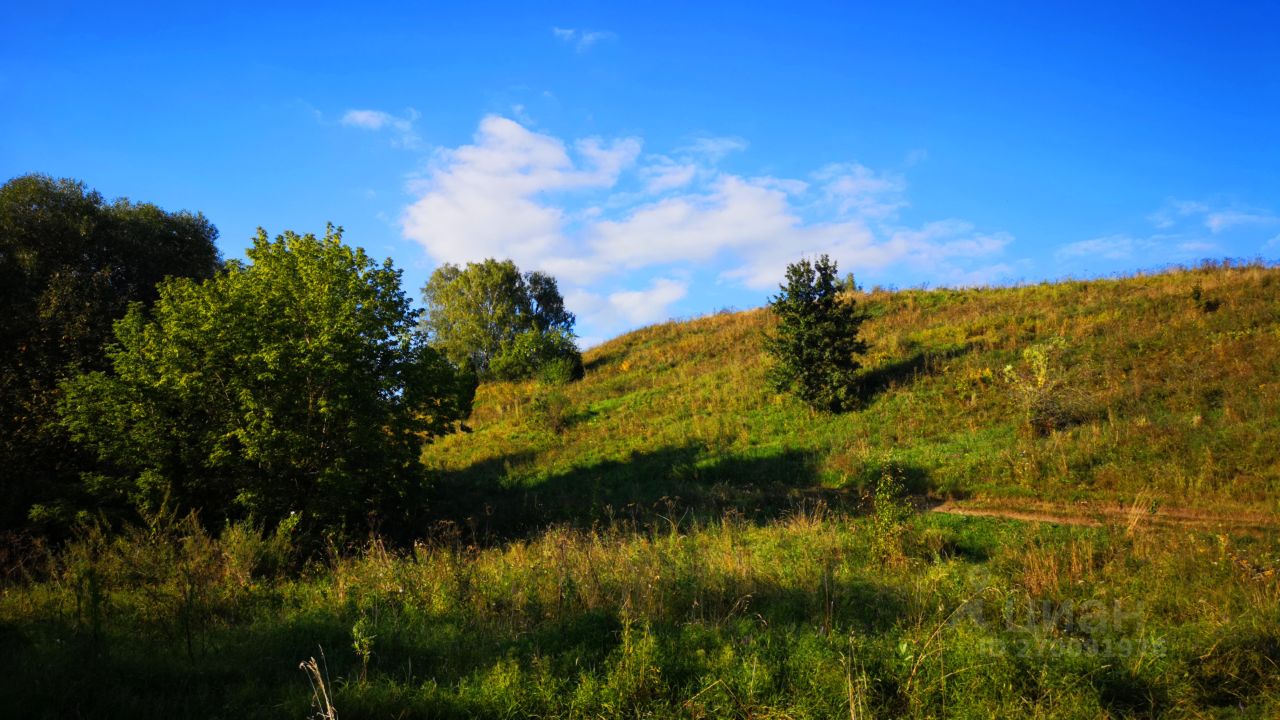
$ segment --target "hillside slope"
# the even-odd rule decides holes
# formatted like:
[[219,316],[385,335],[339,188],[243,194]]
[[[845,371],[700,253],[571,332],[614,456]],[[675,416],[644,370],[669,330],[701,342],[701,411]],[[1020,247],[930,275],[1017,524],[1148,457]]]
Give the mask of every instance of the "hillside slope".
[[[586,379],[559,390],[532,383],[487,383],[478,394],[471,433],[450,437],[424,450],[424,460],[437,474],[437,508],[449,517],[467,516],[491,529],[515,530],[565,520],[595,521],[653,511],[770,512],[815,495],[829,502],[857,501],[886,472],[898,473],[914,491],[940,497],[990,499],[1022,497],[1067,501],[1144,502],[1275,512],[1280,491],[1280,268],[1207,264],[1199,268],[1128,277],[990,289],[876,292],[856,297],[872,317],[863,327],[872,347],[863,372],[864,404],[846,415],[822,415],[768,389],[760,340],[773,318],[761,309],[646,327],[588,351]],[[1044,385],[1038,388],[1027,348],[1043,349],[1048,359]],[[1034,398],[1049,422],[1034,424],[1027,398]]]

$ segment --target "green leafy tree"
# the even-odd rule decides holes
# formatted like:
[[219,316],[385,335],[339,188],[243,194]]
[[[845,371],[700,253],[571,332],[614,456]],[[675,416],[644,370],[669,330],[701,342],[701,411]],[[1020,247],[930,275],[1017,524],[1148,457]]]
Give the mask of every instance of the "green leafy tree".
[[842,283],[837,281],[837,264],[823,254],[815,263],[805,260],[788,265],[785,282],[780,288],[782,292],[770,299],[770,306],[778,321],[775,333],[766,339],[765,348],[772,360],[767,379],[777,391],[792,393],[814,408],[834,412],[848,409],[856,399],[856,376],[860,366],[858,356],[866,352],[867,345],[859,336],[859,329],[866,316],[857,308],[851,296],[842,292],[842,287],[852,284],[851,278]]
[[575,316],[566,310],[555,277],[539,272],[522,273],[512,261],[487,260],[462,267],[446,263],[435,271],[422,291],[426,308],[421,325],[432,344],[457,365],[473,368],[479,376],[512,379],[535,376],[550,366],[567,368],[570,377],[580,377],[582,372],[581,358],[572,333]]
[[151,204],[135,204],[123,199],[110,203],[78,181],[26,174],[0,186],[0,468],[0,528],[23,524],[33,503],[51,510],[72,506],[80,472],[92,466],[92,458],[78,452],[56,425],[57,384],[70,374],[105,368],[104,344],[111,338],[112,323],[124,315],[131,301],[153,302],[157,283],[167,276],[207,278],[219,267],[215,228],[201,214],[169,213]]
[[422,480],[418,456],[423,441],[452,430],[469,409],[469,389],[452,367],[415,332],[417,314],[400,288],[400,271],[342,243],[341,230],[330,227],[323,238],[287,232],[272,241],[260,230],[245,264],[234,260],[209,281],[173,280],[161,284],[159,298],[149,313],[136,304],[115,327],[115,344],[108,350],[113,372],[90,372],[65,383],[64,425],[75,439],[96,450],[117,472],[89,479],[98,496],[121,499],[145,508],[164,502],[178,509],[203,509],[207,520],[250,516],[269,523],[298,512],[313,526],[359,528],[371,514],[393,523],[414,503]]

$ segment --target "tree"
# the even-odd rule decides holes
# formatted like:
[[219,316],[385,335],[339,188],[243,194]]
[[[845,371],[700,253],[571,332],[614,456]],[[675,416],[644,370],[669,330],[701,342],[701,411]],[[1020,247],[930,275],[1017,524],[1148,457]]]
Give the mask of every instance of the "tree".
[[856,306],[851,296],[841,294],[836,262],[823,255],[814,262],[804,260],[788,265],[785,284],[779,286],[782,292],[770,299],[770,306],[778,320],[776,333],[766,339],[765,348],[773,361],[767,376],[774,388],[780,392],[790,391],[814,408],[834,412],[848,409],[856,398],[856,374],[861,366],[856,357],[866,352],[867,346],[857,333],[866,317]]
[[109,351],[112,372],[89,372],[66,383],[61,412],[70,435],[98,452],[117,472],[90,479],[96,494],[146,507],[165,502],[179,510],[194,509],[233,518],[250,516],[269,523],[299,511],[311,526],[357,528],[372,514],[392,521],[413,502],[422,478],[418,455],[423,441],[450,431],[468,410],[470,399],[453,368],[415,332],[417,314],[400,288],[400,271],[342,243],[341,229],[330,226],[323,239],[287,232],[271,241],[261,229],[248,254],[249,264],[230,261],[222,273],[202,283],[181,279],[164,282],[150,314],[136,304],[115,327],[115,343]]
[[521,273],[513,261],[489,259],[479,263],[468,263],[465,268],[445,263],[435,271],[422,291],[426,308],[421,325],[432,344],[457,365],[471,367],[479,376],[506,379],[530,377],[554,366],[567,369],[571,377],[581,377],[581,358],[572,333],[575,316],[566,310],[555,277],[539,272]]
[[70,374],[105,368],[104,343],[111,338],[112,323],[124,315],[131,301],[151,302],[156,296],[155,285],[167,276],[206,278],[212,276],[219,264],[215,229],[204,216],[187,212],[169,213],[152,204],[135,204],[123,199],[110,203],[78,181],[26,174],[0,186],[0,468],[0,527],[13,527],[24,522],[29,508],[37,502],[52,508],[67,500],[80,475],[93,461],[78,451],[56,425],[57,384]]

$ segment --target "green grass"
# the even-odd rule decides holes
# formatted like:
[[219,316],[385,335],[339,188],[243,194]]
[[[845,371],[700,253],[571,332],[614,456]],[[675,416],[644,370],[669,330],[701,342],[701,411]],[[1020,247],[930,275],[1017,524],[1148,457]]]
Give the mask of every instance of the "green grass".
[[[677,498],[681,507],[716,518],[726,507],[748,513],[786,510],[805,489],[824,488],[854,500],[889,466],[907,471],[915,490],[945,497],[1079,499],[1126,504],[1141,494],[1172,504],[1223,510],[1280,511],[1280,324],[1280,269],[1257,266],[1209,266],[1190,271],[999,289],[882,292],[858,297],[874,318],[864,326],[872,348],[864,372],[862,407],[842,415],[815,414],[790,398],[772,394],[764,380],[765,361],[759,341],[772,319],[760,310],[657,325],[629,334],[586,353],[587,378],[560,390],[534,383],[495,383],[481,387],[469,434],[451,436],[424,449],[424,461],[436,472],[436,503],[446,517],[465,517],[507,534],[565,521],[598,522],[602,512]],[[1066,408],[1067,422],[1059,430],[1037,434],[1003,369],[1025,373],[1024,350],[1059,339],[1063,350],[1050,361],[1048,399]],[[557,432],[529,407],[547,393],[562,394],[567,420]]]
[[[481,550],[454,534],[397,554],[376,544],[313,566],[302,574],[244,573],[243,553],[215,540],[179,542],[186,530],[117,542],[83,540],[41,582],[7,590],[0,605],[4,643],[3,700],[26,717],[301,717],[308,712],[310,690],[297,662],[322,653],[341,717],[824,717],[862,716],[963,717],[1234,716],[1273,717],[1280,708],[1280,586],[1275,574],[1280,548],[1275,537],[1238,537],[1140,527],[1075,528],[939,515],[914,516],[879,554],[885,529],[871,520],[832,513],[819,506],[759,524],[735,517],[681,529],[616,525],[608,531],[549,530],[533,539]],[[365,641],[367,666],[352,641]],[[97,601],[84,580],[95,576]]]
[[[767,390],[758,339],[770,317],[755,310],[645,328],[588,352],[586,378],[563,388],[502,382],[481,387],[470,429],[423,449],[434,483],[418,543],[331,548],[300,565],[287,533],[264,536],[240,525],[211,536],[194,523],[165,521],[112,537],[91,530],[58,551],[11,547],[0,587],[0,706],[20,717],[303,717],[312,712],[312,689],[298,663],[317,657],[341,718],[1275,717],[1280,714],[1280,533],[1227,523],[1232,514],[1271,518],[1280,506],[1280,269],[1216,266],[1181,272],[1002,289],[881,292],[858,297],[872,313],[862,406],[842,416],[819,415]],[[1068,509],[1083,501],[1133,508],[1089,527],[913,512],[889,490],[896,482],[922,500],[956,497],[989,508],[1035,500]],[[1060,427],[1037,430],[1004,367],[1026,379],[1023,351],[1060,337],[1064,345],[1038,398],[1063,412]],[[1157,523],[1149,508],[1183,508],[1227,520],[1182,526]]]

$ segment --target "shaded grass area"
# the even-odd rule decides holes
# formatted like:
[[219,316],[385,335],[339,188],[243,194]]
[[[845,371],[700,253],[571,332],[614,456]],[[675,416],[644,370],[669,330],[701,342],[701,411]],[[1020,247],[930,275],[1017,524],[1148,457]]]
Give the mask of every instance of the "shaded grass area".
[[235,528],[211,539],[191,524],[117,539],[84,537],[28,581],[5,587],[0,603],[0,701],[23,717],[301,717],[310,713],[311,690],[297,663],[317,657],[342,718],[667,717],[1198,717],[1223,714],[1271,718],[1280,708],[1280,545],[1275,537],[1239,537],[1144,526],[1077,528],[934,515],[912,516],[896,526],[815,506],[758,523],[730,515],[717,521],[591,531],[561,527],[488,549],[441,540],[396,553],[377,543],[313,564],[300,574],[272,568],[268,553]]
[[624,459],[602,459],[552,472],[538,467],[531,452],[493,458],[459,470],[443,472],[436,476],[431,505],[436,515],[446,519],[463,518],[469,542],[489,543],[527,536],[555,524],[582,527],[624,525],[632,527],[657,522],[674,525],[731,514],[759,521],[771,519],[806,501],[855,509],[864,501],[860,495],[818,486],[818,459],[810,452],[768,449],[751,456],[716,456],[699,445],[683,445],[642,452],[632,450]]

